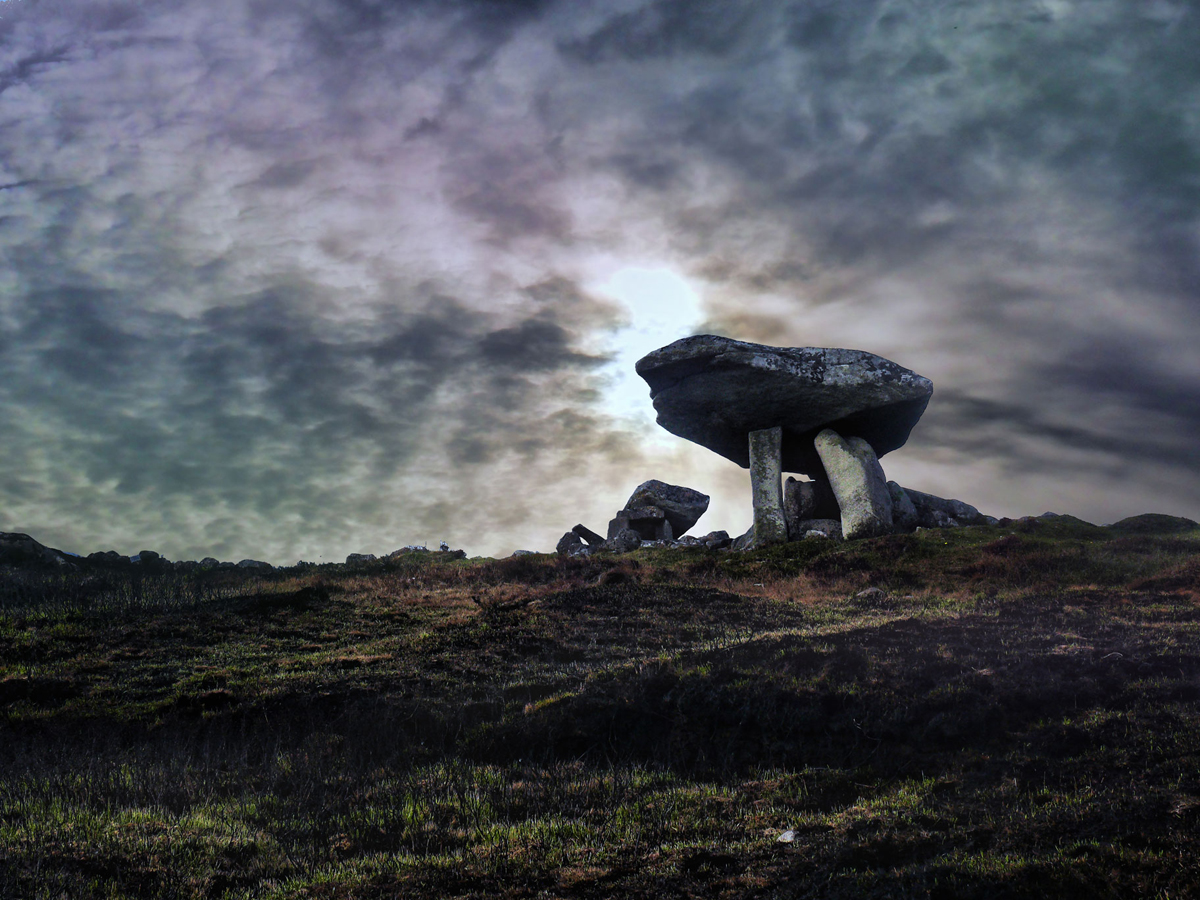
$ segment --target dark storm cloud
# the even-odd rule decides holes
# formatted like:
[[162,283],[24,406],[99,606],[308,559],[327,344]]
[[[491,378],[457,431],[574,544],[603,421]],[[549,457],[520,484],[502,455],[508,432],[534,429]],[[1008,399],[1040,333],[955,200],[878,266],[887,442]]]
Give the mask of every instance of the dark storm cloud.
[[606,412],[605,340],[625,313],[589,290],[625,266],[666,267],[706,279],[711,327],[745,339],[857,346],[894,356],[936,380],[935,399],[907,451],[1065,481],[1064,453],[1144,481],[1181,482],[1177,497],[1200,497],[1193,473],[1200,374],[1189,360],[1200,331],[1200,12],[1194,4],[1007,0],[992,2],[617,0],[611,3],[357,0],[226,0],[190,5],[24,2],[0,19],[0,446],[13,465],[0,484],[0,501],[21,523],[48,520],[62,534],[95,535],[77,521],[97,519],[114,534],[175,533],[180,553],[217,552],[261,533],[280,557],[334,532],[357,536],[460,524],[499,535],[553,532],[586,495],[597,503],[650,451]]

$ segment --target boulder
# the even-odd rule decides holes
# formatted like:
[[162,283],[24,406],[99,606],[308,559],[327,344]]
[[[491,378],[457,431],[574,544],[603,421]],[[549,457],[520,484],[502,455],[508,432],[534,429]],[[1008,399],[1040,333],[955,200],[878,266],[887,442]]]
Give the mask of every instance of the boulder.
[[939,527],[953,527],[971,525],[982,525],[997,521],[981,513],[977,508],[958,500],[941,498],[905,487],[904,492],[911,501],[917,513],[919,525],[926,528]]
[[584,543],[581,537],[575,531],[569,531],[562,536],[556,545],[556,553],[561,556],[569,556],[574,555],[579,550],[583,549]]
[[614,552],[623,553],[638,549],[642,543],[642,539],[638,532],[630,528],[622,528],[602,544],[602,549]]
[[672,534],[677,537],[686,533],[707,510],[710,500],[709,496],[690,488],[669,484],[656,480],[649,480],[639,485],[631,495],[625,506],[626,511],[640,507],[655,507],[662,510],[671,527]]
[[679,340],[647,355],[636,363],[636,372],[648,383],[659,424],[669,431],[708,448],[745,468],[750,468],[749,433],[782,427],[782,470],[813,475],[821,472],[821,464],[812,441],[826,427],[847,438],[863,438],[879,457],[903,445],[929,402],[933,384],[927,379],[895,363],[865,351],[828,348],[782,348],[742,342],[714,335],[699,335]]
[[783,499],[785,515],[788,525],[789,538],[793,537],[800,522],[813,519],[836,519],[840,517],[840,510],[835,496],[827,478],[822,474],[819,478],[809,481],[800,481],[790,476],[785,480],[783,488]]
[[348,565],[352,565],[368,563],[377,559],[376,555],[372,554],[352,553],[347,556],[345,563]]
[[144,564],[154,564],[163,561],[161,555],[154,551],[142,550],[134,557],[132,557],[132,561]]
[[839,505],[843,536],[847,540],[890,533],[893,529],[892,498],[881,466],[873,449],[867,441],[858,437],[844,438],[832,429],[825,429],[816,436],[814,444]]
[[920,525],[920,517],[914,504],[905,489],[893,481],[888,481],[887,486],[892,499],[893,513],[893,524],[897,531],[911,532]]
[[704,547],[711,550],[728,548],[732,542],[730,535],[725,530],[717,530],[709,533],[703,536],[700,540]]
[[220,561],[212,557],[206,557],[199,561],[199,566],[206,567],[215,567],[219,565]]
[[243,559],[236,564],[236,567],[240,568],[269,570],[275,568],[270,564],[263,561],[259,561],[251,559]]

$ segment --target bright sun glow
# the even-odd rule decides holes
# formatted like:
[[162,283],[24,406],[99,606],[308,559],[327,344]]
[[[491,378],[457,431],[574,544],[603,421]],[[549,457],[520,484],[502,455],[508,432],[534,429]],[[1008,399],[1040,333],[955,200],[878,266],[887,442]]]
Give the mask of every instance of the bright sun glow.
[[654,420],[647,384],[634,371],[635,362],[648,353],[679,338],[694,334],[703,320],[702,302],[696,289],[677,273],[667,268],[628,267],[616,271],[607,281],[589,286],[592,292],[617,300],[630,311],[630,323],[614,334],[611,345],[616,354],[614,361],[607,367],[613,381],[605,404],[614,415]]

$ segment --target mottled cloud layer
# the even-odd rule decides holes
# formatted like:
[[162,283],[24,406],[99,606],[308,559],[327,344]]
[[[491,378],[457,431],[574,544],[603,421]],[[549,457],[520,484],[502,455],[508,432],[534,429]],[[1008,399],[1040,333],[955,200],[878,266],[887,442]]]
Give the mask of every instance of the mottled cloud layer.
[[674,270],[702,296],[706,330],[766,343],[867,348],[933,378],[936,396],[908,445],[883,461],[896,480],[1012,515],[1055,509],[1103,522],[1144,511],[1200,514],[1200,55],[1200,8],[1195,3],[1046,0],[945,3],[921,0],[595,2],[219,0],[204,4],[22,1],[0,15],[0,512],[0,530],[22,530],[69,550],[154,548],[172,557],[330,558],[444,538],[477,554],[546,547],[579,519],[598,529],[638,482],[654,476],[712,492],[715,505],[700,527],[741,529],[750,521],[744,471],[654,430],[649,415],[630,421],[607,402],[622,335],[639,313],[596,287],[630,266]]

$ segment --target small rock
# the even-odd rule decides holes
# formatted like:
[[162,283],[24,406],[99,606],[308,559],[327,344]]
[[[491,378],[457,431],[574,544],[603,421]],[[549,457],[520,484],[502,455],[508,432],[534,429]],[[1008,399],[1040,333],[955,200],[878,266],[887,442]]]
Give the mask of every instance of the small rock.
[[836,519],[812,519],[797,523],[796,534],[796,539],[805,539],[814,533],[818,533],[822,536],[839,541],[843,539],[841,522]]

